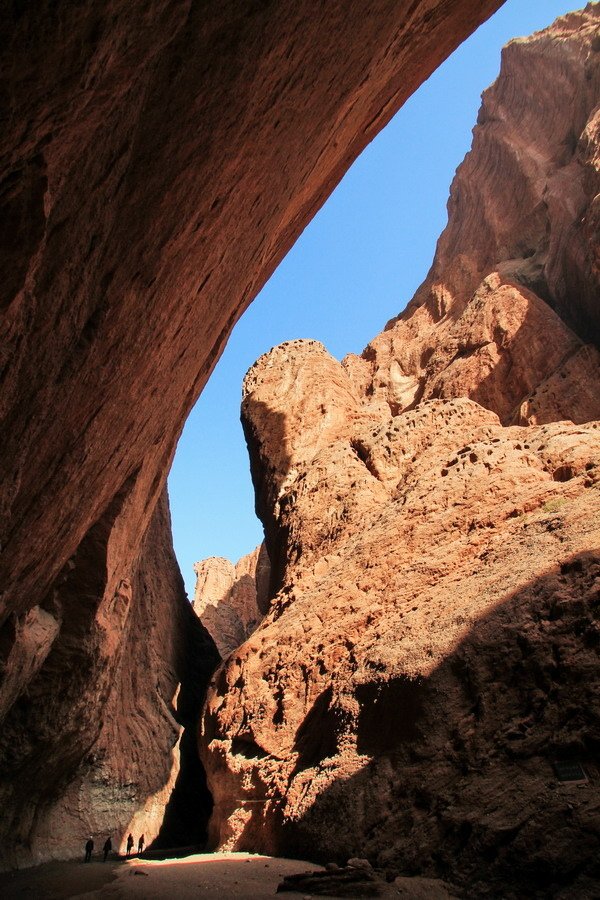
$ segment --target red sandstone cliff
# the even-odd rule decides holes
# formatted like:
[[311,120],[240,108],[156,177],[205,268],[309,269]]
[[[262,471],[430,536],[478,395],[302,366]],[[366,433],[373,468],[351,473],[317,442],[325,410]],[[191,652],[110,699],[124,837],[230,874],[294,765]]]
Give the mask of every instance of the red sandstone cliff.
[[[197,759],[194,736],[205,685],[219,658],[213,643],[190,609],[171,544],[168,505],[164,495],[156,509],[131,580],[121,579],[116,588],[109,588],[112,566],[118,567],[123,550],[119,543],[119,509],[112,510],[114,517],[97,524],[65,574],[48,612],[38,606],[17,628],[17,640],[6,661],[2,699],[14,702],[0,733],[2,822],[10,836],[2,850],[5,863],[11,866],[81,854],[82,836],[92,832],[99,847],[110,833],[116,850],[131,829],[167,846],[202,841],[210,804]],[[15,697],[27,668],[27,694]],[[71,582],[71,576],[84,570],[88,580]],[[6,690],[16,684],[17,690],[7,698]]]
[[[259,509],[279,590],[262,625],[215,674],[205,710],[200,747],[214,797],[213,840],[224,846],[337,859],[365,855],[382,869],[449,877],[474,896],[514,889],[519,896],[594,897],[600,832],[598,649],[600,645],[600,356],[596,350],[599,234],[596,225],[600,137],[598,133],[600,7],[591,5],[532,38],[511,43],[504,53],[501,77],[486,94],[473,146],[452,187],[448,221],[430,275],[406,311],[359,356],[337,363],[317,341],[289,342],[260,358],[245,377],[242,409]],[[555,763],[566,760],[581,762],[589,778],[582,789],[558,782]]]
[[251,553],[243,557],[234,565],[227,559],[215,557],[208,558],[193,565],[197,577],[193,605],[194,610],[213,639],[222,658],[226,658],[252,634],[268,610],[269,600],[270,565],[265,546],[262,544]]
[[[173,650],[182,643],[178,576],[173,567],[155,584],[154,539],[146,539],[183,422],[215,364],[234,323],[357,154],[420,83],[502,1],[374,0],[366,14],[347,0],[267,4],[253,0],[78,3],[60,0],[51,4],[4,3],[0,20],[2,124],[0,131],[0,355],[2,452],[0,462],[0,665],[3,678],[0,768],[3,772],[0,847],[10,861],[74,852],[74,830],[49,838],[45,821],[62,822],[62,809],[78,829],[107,786],[117,785],[100,823],[122,821],[165,781],[164,754],[176,735],[169,706],[177,678]],[[71,796],[82,779],[85,811],[78,819]],[[132,697],[140,706],[140,722],[131,708]],[[84,773],[102,757],[99,772]],[[152,634],[148,648],[139,637]]]
[[[383,401],[396,413],[424,399],[467,395],[498,412],[504,422],[542,422],[562,417],[580,421],[600,416],[600,401],[596,387],[598,356],[588,345],[600,346],[598,299],[600,295],[599,235],[600,231],[600,48],[597,4],[559,19],[552,28],[509,44],[503,51],[501,73],[495,84],[484,93],[471,149],[457,172],[450,191],[448,226],[440,237],[431,270],[406,310],[369,344],[361,358],[350,356],[344,361],[357,388],[368,403]],[[574,333],[570,333],[548,310],[549,305]]]

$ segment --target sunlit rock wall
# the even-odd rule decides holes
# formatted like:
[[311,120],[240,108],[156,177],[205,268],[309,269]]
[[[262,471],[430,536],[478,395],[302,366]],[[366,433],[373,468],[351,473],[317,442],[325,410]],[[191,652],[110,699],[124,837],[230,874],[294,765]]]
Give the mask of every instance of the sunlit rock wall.
[[262,544],[253,551],[240,559],[235,565],[225,558],[211,557],[194,564],[196,579],[193,607],[200,620],[215,642],[220,655],[224,659],[250,636],[267,612],[269,604],[270,565],[266,547]]
[[[452,186],[449,218],[431,273],[406,311],[366,348],[364,355],[338,362],[316,341],[291,341],[262,356],[245,376],[242,411],[257,499],[278,592],[262,625],[215,674],[204,715],[200,745],[216,807],[210,825],[215,845],[344,861],[351,856],[367,857],[387,873],[442,875],[471,895],[593,897],[597,887],[600,816],[598,649],[600,645],[600,356],[597,349],[599,231],[593,226],[598,189],[599,5],[564,17],[544,33],[508,45],[499,81],[486,93],[473,147]],[[588,780],[580,787],[558,781],[556,762],[581,764]]]

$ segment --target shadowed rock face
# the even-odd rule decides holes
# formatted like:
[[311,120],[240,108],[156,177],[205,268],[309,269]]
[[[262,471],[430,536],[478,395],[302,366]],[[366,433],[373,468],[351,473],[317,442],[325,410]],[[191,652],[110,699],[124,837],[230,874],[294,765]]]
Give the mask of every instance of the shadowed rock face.
[[[427,0],[406,6],[387,0],[372,3],[369,15],[353,15],[349,2],[330,2],[316,14],[312,2],[285,5],[252,2],[155,2],[136,8],[113,1],[99,12],[95,4],[53,3],[44,14],[16,5],[5,18],[5,106],[11,114],[0,145],[3,222],[7,223],[3,264],[12,275],[4,285],[2,336],[3,419],[2,580],[8,610],[24,611],[46,594],[59,571],[129,478],[145,482],[143,493],[153,507],[183,422],[205,382],[234,323],[354,157],[439,62],[499,3]],[[147,525],[149,512],[134,523],[137,540]]]
[[[3,121],[0,130],[0,355],[2,452],[0,462],[0,661],[5,679],[0,694],[3,729],[0,769],[19,785],[3,783],[0,846],[9,859],[28,860],[74,852],[75,829],[87,830],[91,805],[98,829],[113,828],[165,784],[165,755],[176,735],[169,704],[179,676],[172,654],[185,638],[174,633],[192,620],[172,606],[183,601],[174,563],[159,577],[165,538],[145,540],[184,419],[213,368],[232,326],[354,158],[410,94],[467,34],[500,5],[500,0],[420,0],[412,4],[375,0],[366,13],[348,0],[283,4],[244,0],[151,0],[141,3],[52,2],[4,4],[0,23]],[[102,756],[102,783],[113,792],[102,817],[89,796],[98,780],[85,772]],[[62,817],[72,818],[75,786],[81,781],[81,811],[64,830]]]
[[[596,297],[598,232],[585,230],[595,203],[593,183],[598,176],[598,143],[593,108],[597,102],[599,6],[563,18],[545,32],[509,45],[499,81],[485,94],[484,109],[502,109],[494,120],[482,116],[470,155],[454,181],[468,189],[463,203],[453,203],[432,271],[407,310],[359,356],[338,362],[315,340],[285,343],[259,359],[245,377],[242,410],[259,510],[278,591],[263,623],[216,673],[207,698],[200,744],[216,806],[210,826],[215,844],[341,861],[358,855],[391,872],[445,877],[477,895],[514,888],[520,896],[593,897],[600,840],[598,677],[600,554],[600,356],[581,320],[585,304],[567,309],[556,298]],[[542,162],[547,183],[558,184],[562,167],[569,168],[560,217],[549,214],[527,232],[523,198],[539,193]],[[581,789],[558,782],[555,762],[581,762],[590,779]],[[559,160],[550,151],[568,117],[577,137]],[[519,136],[517,164],[508,169],[494,142]],[[541,297],[523,274],[526,260],[537,259]],[[517,212],[497,193],[508,179]],[[574,258],[581,292],[568,294]],[[571,204],[573,180],[591,186]],[[550,77],[570,90],[546,92]],[[515,248],[521,239],[528,247],[517,266]],[[549,102],[554,128],[544,128]],[[515,97],[513,119],[504,95]]]
[[[165,494],[157,505],[131,581],[121,579],[115,591],[105,588],[111,565],[120,559],[119,516],[98,522],[58,587],[50,613],[39,608],[18,626],[19,639],[7,659],[4,685],[9,684],[15,667],[19,678],[24,660],[32,658],[31,643],[37,636],[37,671],[28,673],[27,692],[15,697],[0,734],[3,774],[0,794],[4,812],[2,820],[10,836],[3,848],[5,865],[20,865],[50,857],[80,855],[82,836],[92,832],[99,847],[110,833],[115,849],[123,845],[129,830],[145,834],[148,845],[156,838],[164,847],[204,841],[210,802],[197,761],[194,736],[205,687],[219,657],[210,638],[189,607],[171,544],[168,506]],[[190,824],[190,797],[197,805]]]

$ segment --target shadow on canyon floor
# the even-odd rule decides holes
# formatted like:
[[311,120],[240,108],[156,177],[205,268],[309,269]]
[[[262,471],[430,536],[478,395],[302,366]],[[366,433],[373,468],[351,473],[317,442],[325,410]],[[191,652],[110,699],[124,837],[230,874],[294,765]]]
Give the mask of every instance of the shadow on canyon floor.
[[[462,884],[469,897],[512,887],[528,896],[597,897],[587,889],[600,877],[600,684],[597,671],[600,642],[600,550],[573,556],[520,588],[486,616],[465,625],[464,635],[453,651],[428,677],[380,679],[354,688],[359,705],[357,748],[372,759],[350,778],[334,782],[297,821],[278,819],[278,851],[283,855],[324,862],[360,856],[395,874],[438,876]],[[337,737],[332,731],[331,696],[320,696],[297,733],[297,745],[308,753],[301,768],[314,767],[316,778],[337,751]],[[582,764],[587,777],[581,784],[561,782],[554,771],[557,760]],[[257,846],[262,816],[258,810],[248,823],[238,847]]]

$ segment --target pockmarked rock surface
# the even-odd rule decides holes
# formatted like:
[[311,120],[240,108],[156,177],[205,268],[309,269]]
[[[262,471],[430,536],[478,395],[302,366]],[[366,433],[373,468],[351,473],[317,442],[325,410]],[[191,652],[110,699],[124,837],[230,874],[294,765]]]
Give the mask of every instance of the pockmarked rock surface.
[[[242,410],[257,500],[278,591],[262,624],[214,675],[204,713],[200,746],[215,804],[211,828],[214,844],[342,862],[350,856],[364,857],[391,878],[399,874],[447,879],[476,897],[514,890],[519,896],[596,897],[600,840],[600,738],[598,660],[600,641],[600,371],[595,336],[599,310],[584,299],[597,297],[599,232],[592,228],[599,160],[597,123],[600,6],[592,5],[532,37],[508,45],[499,80],[486,94],[471,153],[456,176],[447,226],[431,272],[408,309],[358,356],[337,363],[317,341],[289,341],[259,359],[245,377]],[[560,763],[569,763],[580,781],[560,780]],[[559,158],[553,149],[570,133]],[[528,196],[538,212],[522,211]],[[545,184],[555,185],[540,204]],[[535,260],[537,281],[528,275]]]
[[211,557],[194,564],[196,579],[193,607],[200,620],[213,639],[222,658],[226,658],[252,634],[268,610],[269,603],[270,564],[264,542],[251,553],[243,557],[234,565],[225,558]]
[[[0,133],[0,352],[2,452],[0,462],[0,646],[3,785],[0,848],[7,861],[24,863],[74,852],[70,827],[50,834],[44,822],[70,817],[79,783],[82,811],[99,782],[85,774],[101,754],[103,771],[120,773],[101,828],[143,808],[165,778],[164,752],[176,733],[169,711],[177,666],[170,652],[186,638],[173,632],[188,621],[172,599],[180,590],[175,569],[150,599],[143,584],[153,580],[152,542],[146,540],[182,425],[217,360],[234,323],[359,152],[423,80],[502,0],[375,1],[365,16],[349,1],[282,3],[149,0],[145,4],[59,1],[51,4],[5,4],[0,19],[3,118]],[[115,740],[102,742],[103,729],[116,731]],[[141,640],[148,632],[157,638],[157,645]]]

